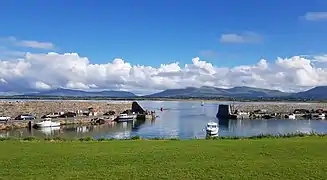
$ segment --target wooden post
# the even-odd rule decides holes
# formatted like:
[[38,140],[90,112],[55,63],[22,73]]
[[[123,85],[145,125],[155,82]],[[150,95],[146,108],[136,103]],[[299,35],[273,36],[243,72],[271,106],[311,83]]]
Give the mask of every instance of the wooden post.
[[30,120],[28,123],[28,129],[31,130],[32,126],[32,122]]

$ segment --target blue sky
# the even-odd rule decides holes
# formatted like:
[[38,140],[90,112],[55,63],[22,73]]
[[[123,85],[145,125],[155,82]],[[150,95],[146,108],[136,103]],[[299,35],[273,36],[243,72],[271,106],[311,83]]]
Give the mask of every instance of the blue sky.
[[[304,0],[300,1],[290,0],[249,0],[245,1],[233,0],[213,0],[193,1],[160,0],[156,1],[150,0],[114,0],[110,1],[100,0],[96,1],[76,0],[65,1],[61,0],[53,1],[43,1],[39,0],[25,1],[3,1],[0,10],[0,20],[2,24],[0,31],[0,35],[4,37],[13,36],[20,39],[34,40],[55,43],[58,52],[76,52],[83,56],[87,56],[93,63],[103,63],[111,60],[116,57],[120,57],[133,64],[157,66],[163,63],[178,61],[183,64],[189,63],[193,57],[198,56],[219,66],[232,66],[257,62],[262,57],[272,60],[279,56],[283,57],[304,54],[322,54],[326,52],[326,47],[320,44],[326,42],[327,22],[305,20],[304,15],[308,12],[327,11],[327,0]],[[219,41],[223,34],[235,34],[240,35],[248,33],[254,34],[261,38],[256,41],[248,43],[224,43]]]

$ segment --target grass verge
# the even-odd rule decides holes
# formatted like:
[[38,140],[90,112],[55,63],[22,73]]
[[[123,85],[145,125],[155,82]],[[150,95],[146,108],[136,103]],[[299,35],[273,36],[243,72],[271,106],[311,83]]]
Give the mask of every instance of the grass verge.
[[[306,133],[296,132],[298,133],[277,134],[261,134],[253,136],[248,137],[234,136],[221,136],[214,137],[210,136],[205,138],[205,139],[210,140],[237,140],[258,139],[277,139],[284,138],[305,137],[327,137],[327,133],[318,133],[314,132]],[[67,139],[60,137],[46,138],[42,139],[37,137],[29,136],[20,138],[12,137],[0,137],[0,141],[11,141],[15,140],[24,141],[73,141],[108,141],[117,140],[139,140],[143,139],[139,136],[132,136],[131,138],[125,139],[101,138],[94,139],[93,137],[89,137],[89,136],[76,139]],[[181,140],[178,138],[164,138],[157,137],[153,138],[148,138],[145,140]]]
[[0,179],[118,179],[243,179],[297,179],[327,179],[327,155],[325,151],[327,147],[327,136],[292,136],[292,138],[265,138],[234,140],[226,139],[217,141],[211,140],[183,140],[179,141],[159,140],[97,141],[92,140],[64,141],[60,139],[56,141],[39,141],[28,139],[19,141],[9,140],[0,142]]

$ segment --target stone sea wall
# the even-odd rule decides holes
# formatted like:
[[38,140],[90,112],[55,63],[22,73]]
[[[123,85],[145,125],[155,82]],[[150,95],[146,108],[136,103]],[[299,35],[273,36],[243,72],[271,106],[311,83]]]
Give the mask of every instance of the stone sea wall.
[[114,111],[117,113],[121,113],[127,109],[131,109],[132,103],[127,101],[125,102],[97,102],[75,101],[16,101],[12,102],[4,101],[0,101],[0,116],[8,116],[14,118],[23,113],[27,113],[35,115],[38,118],[46,114],[54,112],[62,112],[73,111],[75,112],[79,110],[85,111],[89,108],[95,108],[99,115],[101,115],[106,112],[110,111]]
[[235,103],[234,105],[234,109],[237,109],[241,111],[252,112],[256,110],[265,110],[269,113],[290,113],[294,111],[296,109],[307,109],[309,110],[314,109],[314,110],[318,109],[322,109],[327,110],[327,103],[294,103],[290,102],[280,103],[273,103],[269,102],[269,103],[264,102],[260,103],[261,102],[258,102],[254,103]]

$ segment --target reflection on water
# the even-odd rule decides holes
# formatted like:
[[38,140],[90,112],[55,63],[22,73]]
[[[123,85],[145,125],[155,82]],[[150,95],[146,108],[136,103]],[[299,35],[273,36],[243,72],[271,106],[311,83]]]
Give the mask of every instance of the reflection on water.
[[[159,117],[155,120],[149,120],[125,122],[114,124],[92,125],[55,127],[29,130],[27,129],[19,129],[7,131],[0,131],[0,137],[14,136],[19,137],[29,136],[46,137],[53,137],[76,138],[88,136],[96,138],[129,138],[132,136],[140,136],[144,138],[153,138],[157,137],[168,138],[174,138],[178,137],[183,139],[192,138],[205,138],[206,134],[204,128],[208,122],[217,122],[219,125],[219,136],[250,136],[257,135],[262,133],[266,134],[303,132],[308,133],[312,131],[320,133],[327,132],[327,121],[323,120],[237,120],[225,120],[216,118],[218,103],[212,102],[205,102],[204,106],[201,106],[201,102],[185,102],[171,101],[167,102],[161,101],[141,101],[140,104],[145,108],[149,110],[155,110]],[[161,106],[166,110],[160,111]]]
[[60,127],[42,127],[44,128],[40,128],[39,131],[43,133],[44,135],[48,136],[55,135],[57,131],[58,132],[60,129]]

